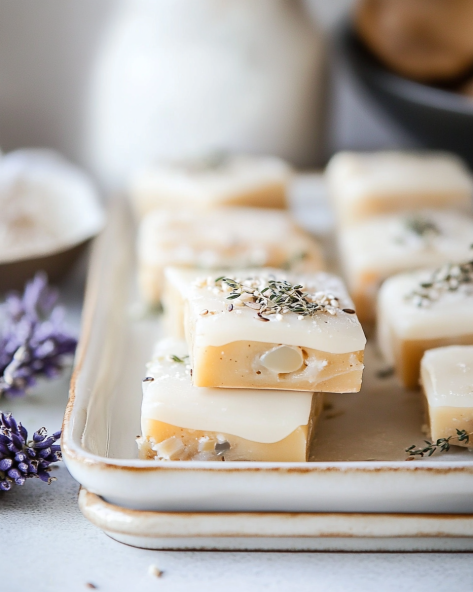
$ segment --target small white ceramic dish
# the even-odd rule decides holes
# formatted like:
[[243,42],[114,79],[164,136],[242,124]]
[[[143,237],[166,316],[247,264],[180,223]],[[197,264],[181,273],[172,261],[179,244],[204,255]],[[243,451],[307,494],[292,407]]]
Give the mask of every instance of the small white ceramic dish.
[[0,291],[19,288],[39,270],[46,271],[51,281],[58,279],[70,268],[87,243],[102,229],[105,221],[104,213],[97,191],[90,178],[81,170],[56,153],[46,149],[21,149],[0,156],[0,210],[2,214],[0,221]]
[[[405,391],[397,385],[394,378],[382,379],[375,376],[384,366],[372,346],[368,347],[363,388],[360,394],[332,395],[327,398],[332,408],[326,410],[322,418],[309,463],[284,463],[164,462],[138,460],[135,439],[140,430],[141,381],[152,346],[160,332],[159,319],[137,317],[134,287],[133,225],[125,204],[117,201],[106,229],[94,248],[83,316],[83,327],[64,425],[63,448],[65,461],[73,476],[90,492],[112,504],[136,510],[167,512],[232,512],[455,513],[460,514],[473,513],[473,454],[459,449],[432,458],[406,462],[405,447],[423,442],[420,393]],[[309,199],[303,210],[305,221],[315,210],[314,183],[308,181],[302,184]]]
[[174,513],[152,512],[125,509],[108,503],[96,495],[81,489],[79,496],[79,506],[85,517],[117,541],[147,549],[242,550],[342,551],[473,551],[473,515],[407,514],[287,513]]

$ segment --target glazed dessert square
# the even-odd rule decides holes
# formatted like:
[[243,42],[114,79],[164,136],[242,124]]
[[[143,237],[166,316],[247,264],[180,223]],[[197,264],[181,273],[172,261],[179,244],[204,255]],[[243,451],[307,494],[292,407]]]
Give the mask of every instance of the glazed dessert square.
[[427,151],[417,152],[386,151],[369,153],[341,152],[332,158],[327,168],[327,177],[330,193],[340,226],[356,223],[375,215],[407,211],[413,211],[424,208],[452,208],[471,213],[472,207],[473,183],[469,171],[459,158],[448,153]]
[[450,444],[461,446],[472,447],[470,439],[473,432],[473,346],[448,346],[427,351],[421,361],[421,380],[425,397],[426,409],[429,423],[431,438],[435,441],[441,438],[451,438]]
[[227,276],[194,282],[186,299],[185,330],[189,345],[194,386],[332,392],[358,392],[361,386],[365,337],[349,297],[341,280],[337,277],[323,272],[303,275],[286,273],[280,270],[265,269],[231,273]]
[[344,274],[350,294],[354,301],[357,314],[361,322],[374,322],[376,314],[376,296],[381,283],[390,276],[405,271],[438,266],[450,261],[464,261],[471,255],[470,246],[473,240],[473,217],[450,210],[441,211],[428,209],[417,212],[377,216],[353,226],[345,228],[339,232],[339,252]]
[[140,290],[145,301],[152,305],[160,301],[163,287],[163,269],[169,265],[201,269],[239,268],[269,266],[304,271],[321,270],[324,266],[321,250],[317,242],[307,233],[299,227],[286,211],[255,208],[232,208],[210,210],[156,210],[145,216],[139,227],[137,247],[138,255],[138,275]]
[[142,436],[138,440],[141,458],[161,460],[184,460],[305,462],[308,458],[314,428],[322,409],[322,394],[296,393],[282,391],[197,388],[192,385],[187,347],[184,341],[168,339],[158,343],[153,359],[148,365],[146,377],[143,382],[142,425]]
[[385,281],[380,290],[378,298],[378,344],[386,360],[393,365],[399,378],[406,387],[415,388],[419,383],[421,358],[426,350],[449,345],[473,345],[473,260],[458,264],[447,264],[435,270],[413,272],[394,276]]
[[281,159],[268,156],[259,156],[215,154],[207,157],[176,162],[162,163],[149,166],[138,172],[132,180],[130,190],[132,203],[139,217],[156,208],[212,208],[218,206],[240,206],[285,208],[287,204],[287,189],[291,176],[291,167]]

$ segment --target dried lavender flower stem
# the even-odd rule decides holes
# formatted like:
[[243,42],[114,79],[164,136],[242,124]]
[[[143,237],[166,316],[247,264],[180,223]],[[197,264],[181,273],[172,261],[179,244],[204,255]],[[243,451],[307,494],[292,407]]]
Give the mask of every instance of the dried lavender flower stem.
[[62,460],[60,445],[55,443],[60,439],[61,431],[56,432],[49,437],[46,430],[42,428],[34,433],[32,439],[28,441],[28,432],[12,415],[0,412],[0,491],[8,491],[13,484],[22,485],[30,478],[36,477],[49,484],[56,478],[50,477],[50,464]]
[[44,273],[37,273],[33,279],[27,283],[23,295],[12,293],[8,295],[2,307],[5,318],[0,336],[0,394],[12,397],[25,395],[28,389],[34,385],[39,377],[53,378],[63,370],[66,359],[74,353],[77,343],[76,339],[67,333],[64,326],[64,313],[62,308],[57,305],[58,293],[48,286],[47,277]]

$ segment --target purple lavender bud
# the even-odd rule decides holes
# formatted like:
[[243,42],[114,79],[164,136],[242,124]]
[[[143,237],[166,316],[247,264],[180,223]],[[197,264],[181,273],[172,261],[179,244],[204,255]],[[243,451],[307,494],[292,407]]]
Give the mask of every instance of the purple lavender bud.
[[10,490],[11,486],[10,482],[7,480],[0,480],[0,490],[5,491],[6,491]]
[[2,458],[4,459],[0,460],[0,471],[2,471],[4,472],[10,469],[13,464],[13,459],[9,458]]
[[33,438],[34,442],[39,442],[43,441],[46,436],[46,430],[43,426],[42,428],[33,434]]
[[40,450],[42,449],[49,448],[55,441],[53,437],[46,437],[42,442],[38,442],[35,446],[35,448]]
[[19,471],[21,471],[21,473],[27,473],[29,468],[28,464],[23,462],[19,462],[17,466]]
[[8,419],[9,426],[13,433],[17,434],[19,433],[18,428],[18,426],[14,418],[11,414],[9,414]]
[[27,430],[23,427],[21,423],[18,424],[19,428],[19,432],[21,436],[24,441],[27,441],[28,435],[28,434]]
[[26,454],[31,458],[36,458],[37,455],[35,450],[33,448],[29,447],[25,449]]
[[51,453],[51,448],[49,447],[44,449],[41,449],[37,456],[42,459],[47,459]]
[[19,470],[15,467],[8,470],[6,473],[10,478],[15,480],[21,477],[21,474]]
[[48,485],[51,481],[51,478],[48,472],[41,470],[42,471],[38,471],[38,477],[44,482],[48,483]]
[[9,446],[7,445],[10,444],[11,440],[5,435],[0,433],[0,444],[5,446]]
[[21,438],[16,434],[15,433],[11,433],[11,441],[16,451],[19,451],[23,449],[23,442]]

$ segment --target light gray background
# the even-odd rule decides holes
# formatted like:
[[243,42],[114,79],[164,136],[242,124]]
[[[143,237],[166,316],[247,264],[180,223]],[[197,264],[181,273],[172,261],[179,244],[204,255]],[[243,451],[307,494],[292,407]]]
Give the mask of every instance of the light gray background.
[[[86,590],[86,582],[92,582],[102,591],[127,592],[155,590],[240,592],[244,590],[363,592],[414,590],[418,592],[450,592],[454,590],[473,590],[473,566],[471,554],[395,554],[159,552],[139,550],[114,542],[82,518],[77,506],[78,486],[62,466],[54,471],[59,480],[49,487],[36,480],[10,492],[0,494],[0,592],[72,592]],[[64,151],[71,158],[78,159],[81,139],[81,108],[84,84],[107,18],[120,0],[0,0],[0,141],[4,150],[26,145],[49,145]],[[334,81],[334,94],[331,101],[329,146],[331,150],[347,147],[365,148],[410,145],[410,139],[391,126],[357,90],[341,68],[336,66]],[[45,385],[31,399],[0,407],[14,412],[32,431],[44,424],[53,432],[60,424],[67,397],[66,377],[53,385]],[[325,27],[331,29],[350,4],[350,0],[308,0]],[[78,328],[81,284],[75,279],[66,285],[66,298],[70,306],[70,322]],[[152,563],[165,572],[160,580],[148,575],[147,570]]]

